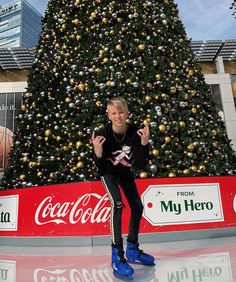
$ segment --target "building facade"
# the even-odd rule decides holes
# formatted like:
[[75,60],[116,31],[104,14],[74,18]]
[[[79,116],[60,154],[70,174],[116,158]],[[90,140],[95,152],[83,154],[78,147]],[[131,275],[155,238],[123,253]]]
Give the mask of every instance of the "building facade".
[[8,48],[19,47],[28,48],[35,47],[37,43],[40,32],[41,34],[42,22],[42,15],[25,0],[13,0],[4,5],[0,6],[0,48]]

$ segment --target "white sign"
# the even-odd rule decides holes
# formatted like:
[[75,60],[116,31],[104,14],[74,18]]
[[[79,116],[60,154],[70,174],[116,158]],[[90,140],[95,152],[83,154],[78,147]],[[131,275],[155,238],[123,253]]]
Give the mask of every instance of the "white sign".
[[236,196],[235,194],[234,198],[233,207],[236,214]]
[[19,196],[17,195],[13,195],[11,196],[6,196],[0,197],[0,231],[16,231],[18,226],[18,200]]
[[167,260],[163,260],[159,261],[159,265],[157,269],[157,273],[158,281],[163,282],[226,282],[233,282],[231,266],[230,258],[229,253],[217,253],[213,254],[207,254],[203,256],[189,257],[179,257],[179,256],[175,259]]
[[217,183],[206,183],[202,184],[193,184],[153,185],[149,186],[141,196],[144,207],[143,217],[154,226],[163,225],[196,223],[211,222],[219,222],[224,220],[219,184]]
[[0,260],[0,281],[15,282],[16,280],[16,262],[14,261]]

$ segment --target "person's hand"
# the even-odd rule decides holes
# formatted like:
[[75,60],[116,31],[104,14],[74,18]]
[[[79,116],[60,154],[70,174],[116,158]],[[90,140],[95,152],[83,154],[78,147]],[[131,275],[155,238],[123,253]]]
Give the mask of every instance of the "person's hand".
[[103,147],[104,146],[102,146],[106,139],[104,136],[96,136],[95,138],[95,132],[93,131],[91,139],[92,145],[93,143],[95,153],[98,158],[101,158],[102,157]]
[[141,139],[141,144],[145,146],[146,145],[148,144],[150,135],[149,128],[150,127],[146,126],[142,129],[139,129],[137,132],[138,136],[139,135]]

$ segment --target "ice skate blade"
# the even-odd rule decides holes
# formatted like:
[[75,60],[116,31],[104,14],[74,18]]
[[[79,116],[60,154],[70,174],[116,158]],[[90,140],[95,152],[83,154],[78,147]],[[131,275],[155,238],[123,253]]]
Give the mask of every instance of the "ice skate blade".
[[119,274],[117,274],[113,269],[113,275],[117,278],[124,281],[129,281],[133,280],[133,276],[131,275],[123,276]]

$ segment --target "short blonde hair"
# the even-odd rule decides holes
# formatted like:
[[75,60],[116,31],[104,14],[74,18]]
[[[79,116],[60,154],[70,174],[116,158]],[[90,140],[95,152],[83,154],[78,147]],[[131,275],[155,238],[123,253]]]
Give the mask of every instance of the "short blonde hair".
[[128,111],[128,106],[126,100],[121,97],[114,97],[110,99],[107,103],[107,108],[108,110],[108,106],[114,106],[118,109],[122,109],[123,111],[123,109]]

